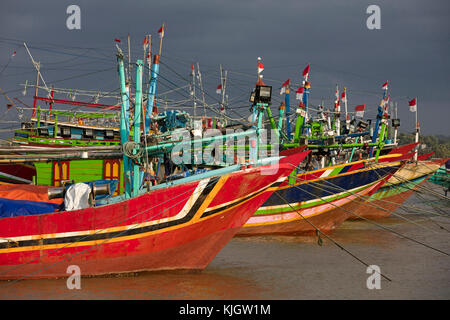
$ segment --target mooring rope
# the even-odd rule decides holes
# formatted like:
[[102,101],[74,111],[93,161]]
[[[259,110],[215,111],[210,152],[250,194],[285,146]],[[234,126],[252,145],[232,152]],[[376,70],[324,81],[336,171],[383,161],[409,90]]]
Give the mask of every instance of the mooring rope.
[[[305,217],[296,209],[283,197],[278,193],[275,190],[275,194],[283,201],[303,219],[315,229],[317,234],[319,238],[320,239],[320,234],[321,234],[331,241],[333,243],[342,250],[344,251],[352,257],[367,267],[371,266],[351,252],[328,235],[324,233],[317,227]],[[379,274],[384,278],[389,281],[393,281],[390,278],[385,275],[381,273]],[[321,243],[319,239],[319,245],[321,245]]]

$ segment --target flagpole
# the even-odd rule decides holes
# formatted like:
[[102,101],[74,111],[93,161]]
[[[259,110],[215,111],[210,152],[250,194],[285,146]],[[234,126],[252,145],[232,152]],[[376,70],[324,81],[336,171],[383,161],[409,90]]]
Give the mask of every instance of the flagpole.
[[[416,98],[416,108],[415,112],[416,116],[416,125],[415,142],[418,143],[419,141],[419,130],[418,113],[418,98]],[[415,147],[417,148],[416,152],[414,156],[414,161],[416,161],[417,163],[418,157],[419,146]]]
[[162,41],[164,33],[164,31],[165,23],[163,23],[162,27],[162,31],[160,39],[160,45],[159,52],[159,56],[161,56],[162,50]]

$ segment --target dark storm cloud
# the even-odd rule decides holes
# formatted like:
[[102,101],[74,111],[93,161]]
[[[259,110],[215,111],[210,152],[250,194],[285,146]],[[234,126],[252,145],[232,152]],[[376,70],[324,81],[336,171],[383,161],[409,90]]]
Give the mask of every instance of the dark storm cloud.
[[[204,74],[206,88],[212,97],[218,81],[218,65],[223,64],[230,72],[230,84],[237,72],[255,74],[240,79],[230,91],[230,97],[250,91],[256,77],[256,57],[261,56],[265,67],[264,80],[273,86],[276,95],[281,82],[288,78],[297,83],[306,64],[311,62],[312,102],[318,104],[323,98],[329,107],[333,98],[335,85],[348,87],[351,109],[355,104],[365,103],[374,111],[381,97],[381,83],[390,80],[392,100],[398,101],[403,130],[412,131],[414,115],[407,110],[407,98],[418,97],[420,117],[424,133],[448,134],[450,67],[449,60],[450,18],[448,1],[425,2],[414,0],[392,1],[238,1],[234,0],[224,1],[74,1],[3,1],[0,5],[0,37],[26,40],[30,45],[59,44],[63,47],[104,48],[102,60],[91,60],[89,65],[80,65],[79,70],[95,70],[110,66],[112,71],[99,74],[97,78],[76,79],[60,83],[66,87],[114,89],[117,85],[113,40],[117,36],[124,40],[129,32],[132,37],[134,60],[141,57],[140,45],[145,34],[152,33],[154,43],[159,39],[156,33],[162,22],[167,23],[163,47],[163,61],[184,76],[188,77],[190,63],[199,62]],[[11,90],[26,80],[35,81],[32,71],[10,68],[0,78],[0,87]],[[66,9],[69,4],[78,4],[82,10],[81,30],[70,31],[65,27]],[[369,30],[366,26],[366,9],[371,3],[381,7],[381,30]],[[43,64],[68,60],[73,57],[36,49],[31,51]],[[67,77],[78,72],[71,70],[44,70],[48,82]],[[0,65],[6,64],[14,45],[0,41]],[[30,66],[29,58],[21,47],[11,67]],[[169,76],[169,71],[163,64],[160,72]],[[183,79],[172,79],[179,85]],[[25,71],[30,74],[13,76]],[[92,57],[98,53],[88,52]]]

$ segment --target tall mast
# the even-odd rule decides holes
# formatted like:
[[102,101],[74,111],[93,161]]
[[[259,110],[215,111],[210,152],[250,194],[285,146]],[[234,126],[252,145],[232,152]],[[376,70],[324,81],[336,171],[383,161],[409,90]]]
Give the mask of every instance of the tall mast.
[[[129,119],[128,115],[129,93],[127,93],[127,90],[125,78],[123,55],[122,51],[118,47],[117,59],[119,66],[118,70],[120,83],[121,101],[120,129],[121,144],[123,145],[128,142],[129,130]],[[130,159],[124,153],[123,158],[124,174],[123,178],[125,187],[125,196],[127,199],[131,198],[131,167]]]
[[130,84],[131,80],[131,74],[132,70],[131,61],[131,57],[130,40],[130,35],[128,34],[128,65],[128,73],[127,80]]
[[[137,60],[136,65],[137,68],[136,71],[135,108],[134,113],[134,142],[138,145],[140,145],[141,139],[141,119],[142,97],[142,92],[143,60]],[[132,191],[134,197],[138,195],[141,183],[141,174],[140,165],[134,162],[133,167],[133,189]]]
[[197,61],[197,68],[198,80],[200,88],[202,95],[202,101],[204,109],[204,115],[206,118],[206,106],[205,95],[203,86],[202,82],[202,78],[199,66],[199,64]]
[[40,62],[36,62],[37,73],[36,76],[36,82],[35,93],[33,107],[32,117],[35,117],[36,110],[37,104],[38,88],[39,84],[40,66]]
[[191,67],[192,85],[192,91],[191,91],[193,99],[193,107],[194,119],[196,116],[196,103],[195,86],[195,73],[194,64],[192,64]]
[[221,81],[222,89],[221,94],[222,92],[221,103],[221,113],[222,111],[224,115],[225,113],[225,102],[226,92],[227,74],[227,70],[225,70],[223,76],[222,75],[222,65],[220,65],[221,73]]
[[[415,138],[415,142],[418,143],[419,141],[419,129],[418,112],[418,98],[416,98],[416,108],[415,113],[416,127]],[[417,163],[418,157],[418,149],[419,147],[417,145],[416,150],[416,151],[414,155],[414,161],[416,161]]]

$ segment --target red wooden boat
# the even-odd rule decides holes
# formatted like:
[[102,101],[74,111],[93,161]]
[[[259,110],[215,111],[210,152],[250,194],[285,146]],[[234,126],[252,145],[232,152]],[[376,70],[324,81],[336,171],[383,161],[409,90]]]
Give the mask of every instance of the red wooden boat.
[[[292,164],[297,165],[303,160],[307,152],[301,153],[283,158],[274,164],[256,167],[204,178],[200,175],[194,181],[153,190],[137,197],[112,204],[80,210],[4,218],[0,219],[0,279],[41,278],[67,277],[67,266],[74,265],[80,267],[82,276],[157,270],[180,269],[203,270],[239,229],[272,193],[266,191],[276,183],[281,183],[292,170]],[[279,166],[273,173],[274,166]]]
[[323,233],[331,233],[348,218],[353,214],[353,202],[364,196],[369,196],[375,192],[403,165],[402,161],[410,158],[413,154],[396,153],[391,155],[381,156],[376,164],[373,159],[368,159],[296,174],[294,183],[290,184],[288,178],[280,185],[269,189],[268,191],[274,192],[237,233],[238,236],[246,236],[276,234],[283,235],[307,235],[314,234],[318,228]]

